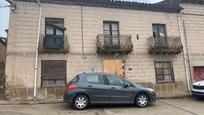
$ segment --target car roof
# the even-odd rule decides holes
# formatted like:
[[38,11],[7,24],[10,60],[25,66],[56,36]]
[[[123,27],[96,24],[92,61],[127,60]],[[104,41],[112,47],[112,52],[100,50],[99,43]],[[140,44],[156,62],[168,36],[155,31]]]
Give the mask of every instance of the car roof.
[[110,74],[112,73],[99,72],[90,72],[86,73],[82,73],[77,75],[82,76],[95,75],[110,75],[117,76],[119,75]]
[[[112,74],[112,73],[98,72],[89,72],[87,73],[83,72],[85,73],[81,73],[76,76],[83,77],[85,77],[91,75],[109,75],[117,77],[126,81],[128,81],[127,79],[123,78],[118,75]],[[131,81],[129,81],[129,82],[130,82]]]

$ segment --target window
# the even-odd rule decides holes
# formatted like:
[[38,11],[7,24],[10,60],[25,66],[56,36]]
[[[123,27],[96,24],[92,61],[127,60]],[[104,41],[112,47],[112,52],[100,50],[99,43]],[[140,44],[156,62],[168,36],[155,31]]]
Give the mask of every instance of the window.
[[104,84],[104,81],[103,76],[93,75],[89,76],[87,76],[87,82],[93,84]]
[[53,35],[64,36],[64,32],[65,28],[64,27],[64,19],[52,18],[46,18],[45,21],[46,26],[45,27],[45,31],[46,35]]
[[155,67],[156,77],[157,83],[161,83],[166,82],[164,83],[169,82],[174,82],[173,68],[172,63],[173,62],[167,61],[159,61],[155,62]]
[[44,42],[43,44],[45,49],[63,49],[64,47],[64,29],[65,31],[64,24],[64,19],[52,18],[46,18],[45,21],[45,37],[43,41]]
[[46,60],[42,61],[42,85],[43,87],[50,86],[55,86],[64,85],[66,80],[66,61],[62,60],[63,61],[59,60]]
[[151,25],[153,26],[153,35],[155,42],[156,43],[162,45],[166,45],[166,41],[167,43],[166,38],[166,25],[164,24],[155,24]]
[[118,43],[119,42],[118,38],[119,40],[119,22],[104,21],[103,23],[104,35],[105,35],[109,36],[112,40],[113,45],[114,43]]
[[125,80],[124,79],[124,84],[130,86],[128,87],[133,87],[135,86],[131,83]]
[[77,83],[79,79],[79,78],[78,74],[75,78],[70,81],[70,83]]
[[109,85],[122,86],[124,86],[124,84],[123,80],[117,77],[111,76],[107,76],[107,79],[109,83]]
[[166,37],[166,25],[164,24],[153,24],[153,36],[156,38],[162,38]]

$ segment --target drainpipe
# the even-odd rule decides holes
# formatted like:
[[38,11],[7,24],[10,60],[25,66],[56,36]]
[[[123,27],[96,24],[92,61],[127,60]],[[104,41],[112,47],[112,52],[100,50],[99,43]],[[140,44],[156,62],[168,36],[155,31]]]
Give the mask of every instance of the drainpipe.
[[83,32],[84,26],[83,28],[84,24],[83,17],[84,19],[83,12],[83,5],[81,5],[81,33],[82,47],[82,58],[85,59],[86,57],[84,51],[84,30]]
[[40,33],[41,24],[42,10],[42,6],[40,0],[37,0],[39,8],[40,8],[39,11],[38,27],[37,31],[36,46],[36,50],[35,54],[36,52],[35,59],[35,64],[34,73],[34,77],[33,92],[33,97],[36,98],[36,93],[37,95],[36,91],[37,93],[37,81],[38,67],[38,49],[39,45]]
[[[182,20],[182,11],[177,17],[178,24],[179,30],[180,35],[183,48],[183,56],[184,62],[185,72],[186,78],[187,88],[188,92],[191,92],[190,80],[191,76],[190,64],[189,57],[188,47],[187,45],[186,36],[185,29],[184,20]],[[183,28],[183,32],[182,29],[182,27]],[[183,25],[183,27],[182,26],[180,25]]]
[[187,59],[188,68],[187,69],[189,73],[188,80],[187,78],[188,81],[189,87],[190,93],[191,91],[192,77],[191,74],[192,76],[191,69],[190,56],[190,55],[188,47],[187,37],[186,32],[186,27],[185,22],[186,21],[182,20],[183,25],[183,29],[185,42],[186,47]]

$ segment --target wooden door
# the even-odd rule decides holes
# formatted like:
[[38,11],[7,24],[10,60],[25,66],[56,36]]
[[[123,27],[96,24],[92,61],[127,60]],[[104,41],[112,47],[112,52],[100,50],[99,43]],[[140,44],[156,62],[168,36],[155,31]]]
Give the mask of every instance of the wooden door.
[[124,76],[125,72],[124,71],[124,63],[122,59],[105,59],[107,60],[103,60],[103,71],[107,73],[111,73],[117,75]]

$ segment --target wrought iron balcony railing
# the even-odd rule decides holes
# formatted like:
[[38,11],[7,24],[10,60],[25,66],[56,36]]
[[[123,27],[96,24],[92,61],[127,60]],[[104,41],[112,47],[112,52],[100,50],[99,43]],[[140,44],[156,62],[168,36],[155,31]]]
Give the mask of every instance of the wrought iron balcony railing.
[[47,35],[43,37],[40,38],[42,38],[39,43],[39,52],[42,53],[67,53],[69,52],[69,48],[68,41],[66,36],[59,36]]
[[133,45],[131,37],[131,35],[119,35],[119,37],[112,37],[109,35],[102,34],[98,34],[97,37],[97,52],[100,54],[106,54],[104,53],[108,54],[115,53],[123,54],[127,54],[133,51]]
[[174,55],[181,53],[182,51],[182,47],[183,49],[180,37],[168,37],[160,38],[156,38],[152,36],[148,38],[148,43],[149,53],[152,54],[176,54]]

